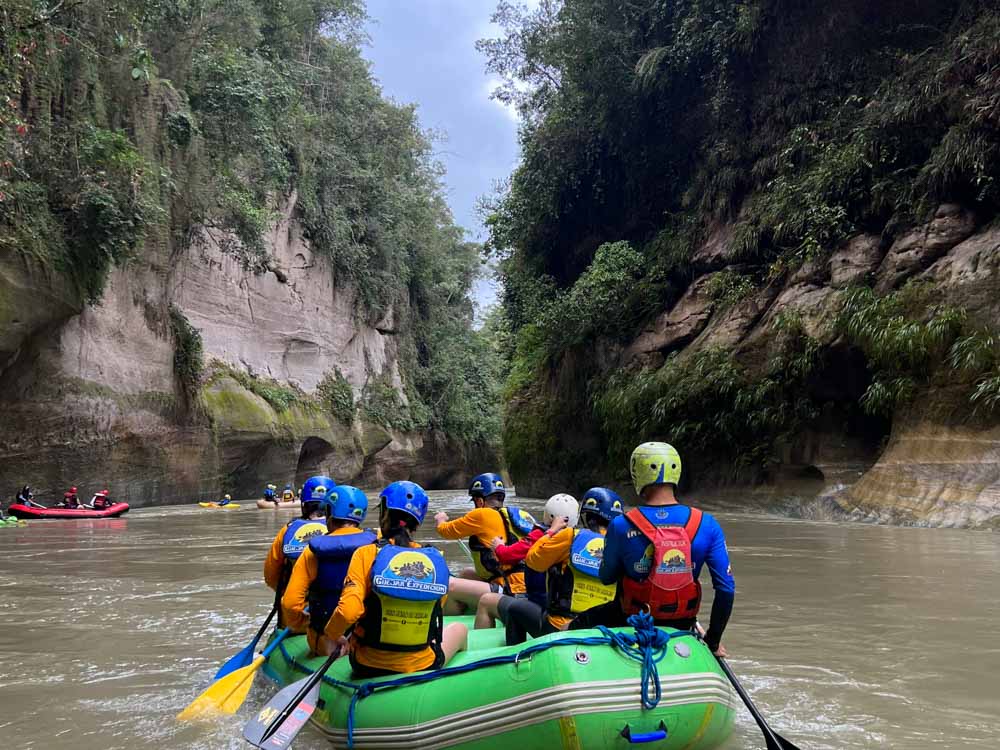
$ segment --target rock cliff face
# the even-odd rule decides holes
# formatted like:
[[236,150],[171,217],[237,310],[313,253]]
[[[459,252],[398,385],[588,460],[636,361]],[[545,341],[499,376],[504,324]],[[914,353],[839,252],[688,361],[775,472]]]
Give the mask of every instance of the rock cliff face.
[[[824,405],[818,414],[777,445],[763,474],[734,481],[731,464],[685,455],[684,492],[724,497],[728,506],[780,509],[793,514],[909,524],[994,528],[1000,526],[1000,446],[996,412],[971,406],[967,393],[938,378],[888,418],[867,415],[858,405],[874,377],[868,361],[835,325],[847,294],[856,286],[871,286],[880,297],[894,293],[910,282],[926,282],[937,305],[953,305],[967,312],[972,327],[986,331],[1000,328],[1000,228],[958,204],[944,204],[928,223],[891,237],[872,234],[856,234],[826,256],[762,284],[735,303],[724,305],[713,294],[713,282],[721,275],[744,271],[733,258],[730,226],[720,226],[692,257],[693,279],[624,346],[605,339],[595,345],[597,367],[603,373],[657,369],[672,356],[682,363],[711,350],[730,351],[750,369],[763,365],[776,339],[776,322],[791,316],[819,349],[821,361],[800,396]],[[560,436],[562,450],[583,459],[573,471],[516,471],[518,490],[533,496],[615,482],[623,467],[606,465],[599,425],[578,405],[591,399],[580,370],[587,358],[567,354],[539,385],[530,405],[544,404],[556,413],[574,413],[578,431]],[[623,481],[618,488],[631,494]]]
[[[847,287],[870,282],[879,293],[888,294],[912,279],[931,282],[943,302],[963,307],[977,324],[995,330],[1000,324],[1000,232],[995,223],[985,225],[970,211],[952,204],[941,206],[930,223],[905,232],[887,244],[875,235],[856,235],[820,263],[809,263],[779,283],[771,283],[730,308],[720,311],[706,289],[728,257],[723,231],[711,239],[694,258],[699,274],[676,304],[665,310],[622,351],[620,367],[654,366],[675,350],[686,356],[711,346],[734,347],[739,355],[749,360],[773,338],[773,323],[781,314],[796,313],[806,331],[830,352],[824,382],[813,383],[813,389],[827,391],[845,404],[855,402],[870,379],[863,359],[852,356],[833,326]],[[947,390],[936,386],[895,415],[882,442],[870,422],[861,428],[841,415],[821,415],[816,426],[796,436],[776,460],[767,482],[754,491],[757,500],[795,497],[794,507],[824,507],[862,519],[912,524],[985,527],[1000,526],[1000,433],[990,417],[971,417],[969,404],[951,404]],[[712,476],[703,476],[695,484],[713,485]]]
[[237,496],[256,496],[265,481],[300,483],[310,475],[324,470],[340,481],[380,482],[407,477],[431,487],[455,486],[466,478],[465,451],[438,434],[401,433],[357,420],[348,427],[322,409],[299,405],[279,410],[222,371],[207,380],[189,402],[174,373],[175,340],[168,321],[172,305],[202,334],[205,361],[221,363],[235,372],[265,377],[312,394],[324,376],[339,370],[357,395],[371,378],[384,380],[402,391],[398,336],[391,311],[375,322],[358,318],[353,286],[336,278],[326,258],[313,253],[292,217],[294,196],[270,235],[271,269],[254,275],[221,250],[212,235],[184,250],[146,248],[142,262],[114,270],[100,302],[92,306],[81,305],[78,293],[60,276],[12,252],[0,257],[0,414],[5,428],[0,438],[0,487],[3,495],[28,482],[43,499],[74,483],[85,494],[108,486],[116,497],[137,505],[195,502],[227,490]]

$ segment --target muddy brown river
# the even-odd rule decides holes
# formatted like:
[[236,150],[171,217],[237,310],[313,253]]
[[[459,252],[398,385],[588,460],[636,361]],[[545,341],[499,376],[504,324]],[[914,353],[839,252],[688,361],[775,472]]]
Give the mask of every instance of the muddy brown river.
[[[869,748],[982,750],[1000,748],[1000,538],[997,534],[815,522],[721,512],[717,514],[727,533],[737,585],[736,609],[725,639],[734,668],[774,727],[805,750]],[[0,749],[95,750],[242,748],[241,726],[274,691],[261,677],[240,713],[206,726],[180,726],[173,717],[204,688],[221,662],[247,644],[273,601],[261,578],[262,561],[270,540],[292,512],[259,511],[246,502],[241,510],[222,512],[192,507],[137,510],[120,519],[92,521],[32,521],[25,527],[0,529]],[[748,712],[742,712],[728,750],[762,748],[763,744]],[[432,511],[443,507],[453,517],[470,506],[452,493],[432,493]],[[308,727],[294,744],[302,750],[329,746]],[[457,543],[439,543],[456,568],[466,561]],[[519,502],[537,510],[538,501]]]

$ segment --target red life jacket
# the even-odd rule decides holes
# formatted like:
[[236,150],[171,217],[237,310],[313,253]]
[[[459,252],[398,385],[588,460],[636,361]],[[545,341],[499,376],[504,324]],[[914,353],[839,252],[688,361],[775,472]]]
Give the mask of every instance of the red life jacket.
[[691,619],[697,616],[701,600],[701,585],[693,576],[692,542],[698,531],[703,515],[701,509],[691,508],[690,518],[684,526],[673,525],[655,526],[642,514],[639,508],[634,508],[625,515],[653,545],[653,557],[648,577],[642,581],[635,581],[627,575],[622,580],[622,609],[628,615],[648,611],[656,622]]

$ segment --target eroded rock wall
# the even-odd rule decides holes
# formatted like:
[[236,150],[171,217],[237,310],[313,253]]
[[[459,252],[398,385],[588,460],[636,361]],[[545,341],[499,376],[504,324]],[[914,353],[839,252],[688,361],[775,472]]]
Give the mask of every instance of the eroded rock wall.
[[321,470],[344,482],[414,478],[436,488],[462,482],[471,468],[464,465],[465,451],[438,435],[400,434],[357,420],[349,427],[321,409],[298,406],[279,410],[229,376],[213,377],[191,398],[182,391],[174,371],[175,340],[169,324],[169,307],[175,306],[202,335],[205,361],[218,361],[237,371],[269,378],[312,394],[323,377],[339,369],[358,395],[370,378],[383,378],[402,390],[394,313],[372,322],[357,314],[355,288],[335,276],[327,259],[313,253],[293,218],[294,195],[270,235],[271,269],[257,275],[246,270],[210,236],[184,249],[148,247],[141,261],[113,271],[99,304],[84,306],[62,276],[13,254],[0,261],[0,297],[9,313],[0,334],[0,499],[28,482],[44,500],[75,484],[83,495],[108,487],[115,496],[136,505],[194,502],[227,491],[242,497],[256,496],[265,481],[298,483]]
[[[909,524],[984,527],[1000,526],[1000,488],[999,417],[987,412],[974,414],[967,397],[932,389],[888,420],[865,416],[857,404],[871,380],[864,357],[844,341],[834,325],[846,290],[864,283],[886,295],[914,278],[932,283],[937,300],[964,308],[976,326],[1000,328],[1000,226],[992,219],[983,219],[961,205],[946,204],[925,224],[897,234],[859,234],[846,241],[830,255],[765,283],[745,298],[725,308],[710,293],[713,278],[721,272],[743,271],[732,249],[732,232],[729,226],[718,226],[691,261],[695,273],[687,288],[616,353],[603,341],[598,348],[612,360],[602,370],[659,367],[672,352],[683,358],[710,347],[732,349],[743,363],[762,362],[775,335],[774,322],[783,314],[794,313],[805,332],[822,346],[822,366],[809,383],[812,397],[828,406],[810,425],[779,447],[762,482],[751,487],[746,477],[734,488],[730,467],[700,467],[695,456],[684,491],[724,497],[729,506],[768,508],[824,517],[838,516]],[[581,447],[582,454],[595,457],[581,464],[582,477],[535,474],[514,477],[521,492],[542,495],[609,479],[600,446]],[[564,384],[549,390],[547,398],[586,403],[586,391]],[[560,379],[560,372],[551,372],[552,383]]]

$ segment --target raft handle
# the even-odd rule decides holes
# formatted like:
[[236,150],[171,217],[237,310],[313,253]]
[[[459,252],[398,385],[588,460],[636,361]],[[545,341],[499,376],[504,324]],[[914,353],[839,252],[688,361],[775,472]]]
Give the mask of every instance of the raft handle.
[[633,734],[628,723],[620,733],[620,736],[624,738],[631,744],[641,744],[661,741],[667,738],[668,732],[665,723],[661,720],[656,731],[644,733],[637,733]]

